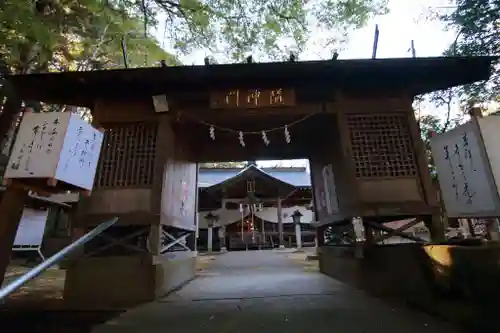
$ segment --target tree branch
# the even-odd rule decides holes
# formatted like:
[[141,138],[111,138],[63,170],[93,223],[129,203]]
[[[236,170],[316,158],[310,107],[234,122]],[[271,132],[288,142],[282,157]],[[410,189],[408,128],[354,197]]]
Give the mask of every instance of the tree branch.
[[448,94],[448,102],[446,103],[447,105],[447,115],[445,123],[441,131],[441,133],[445,133],[450,124],[451,120],[451,105],[453,94],[452,89],[449,89]]

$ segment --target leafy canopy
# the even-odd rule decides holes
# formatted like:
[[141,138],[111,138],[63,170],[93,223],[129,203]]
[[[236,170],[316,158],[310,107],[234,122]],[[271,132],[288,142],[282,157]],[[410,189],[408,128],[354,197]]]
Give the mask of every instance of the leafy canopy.
[[52,70],[86,70],[105,66],[110,67],[123,66],[121,38],[128,35],[127,42],[130,65],[152,65],[156,60],[165,59],[169,62],[176,62],[174,58],[161,49],[157,41],[143,34],[142,13],[125,7],[119,1],[87,0],[78,1],[70,0],[6,0],[0,3],[0,57],[16,73],[37,72]]
[[207,49],[215,53],[222,52],[232,61],[239,61],[251,52],[261,52],[272,59],[278,59],[291,50],[299,53],[304,49],[314,30],[327,37],[326,42],[328,47],[338,47],[338,42],[342,40],[351,29],[364,26],[372,16],[387,12],[387,0],[148,0],[147,5],[161,10],[165,15],[166,26],[165,35],[173,44],[175,49],[185,54],[195,49]]
[[328,46],[337,47],[351,29],[363,26],[371,16],[387,12],[387,0],[186,0],[4,0],[0,5],[0,56],[17,72],[27,72],[51,70],[88,69],[96,66],[122,66],[121,43],[122,37],[126,36],[129,59],[133,65],[150,65],[162,58],[167,58],[167,63],[176,62],[175,58],[167,55],[148,32],[157,27],[158,20],[165,21],[165,37],[178,53],[186,54],[196,49],[205,49],[226,54],[230,60],[238,61],[251,52],[261,52],[276,60],[291,50],[301,52],[314,31],[325,36]]
[[[438,15],[438,18],[444,22],[448,28],[457,32],[456,42],[451,45],[445,52],[445,55],[478,56],[496,55],[500,56],[500,0],[455,0],[451,2],[454,6],[451,12]],[[463,100],[479,102],[488,102],[495,101],[500,102],[500,68],[499,61],[496,60],[493,74],[488,82],[479,82],[471,85],[465,86],[459,92],[459,97]]]
[[[445,13],[433,13],[432,17],[436,18],[445,23],[447,28],[456,32],[456,39],[443,53],[447,56],[477,56],[500,55],[500,0],[450,0],[451,10]],[[496,61],[493,67],[493,73],[490,80],[473,84],[436,92],[415,98],[418,110],[418,104],[426,101],[439,108],[446,109],[444,117],[438,117],[435,113],[422,116],[418,115],[422,136],[429,152],[429,132],[442,133],[455,127],[463,122],[467,109],[473,105],[492,108],[492,103],[500,103],[500,63]],[[455,108],[457,103],[461,110],[454,116],[452,108]],[[500,112],[500,105],[496,106]]]

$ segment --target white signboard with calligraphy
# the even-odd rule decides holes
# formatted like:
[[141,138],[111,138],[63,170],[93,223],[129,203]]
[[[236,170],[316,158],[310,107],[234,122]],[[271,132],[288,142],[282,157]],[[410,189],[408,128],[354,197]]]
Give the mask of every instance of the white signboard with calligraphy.
[[486,148],[491,145],[495,132],[485,133],[485,124],[493,124],[497,134],[500,130],[500,117],[493,119],[489,117],[468,122],[454,129],[431,139],[432,153],[438,176],[441,191],[448,217],[490,217],[500,215],[500,201],[496,184],[499,180],[500,172],[495,176],[492,172],[492,167],[491,163],[496,164],[496,168],[500,170],[500,160],[497,156],[500,151],[497,144],[496,152]]
[[103,133],[90,125],[75,114],[67,112],[63,113],[53,112],[51,113],[29,113],[24,115],[4,176],[5,179],[18,179],[29,185],[29,181],[39,179],[56,180],[83,190],[92,190],[95,174],[103,140]]
[[17,231],[12,250],[15,251],[37,251],[41,258],[45,259],[41,251],[41,247],[43,240],[48,214],[48,210],[38,210],[27,208],[25,208],[20,222]]

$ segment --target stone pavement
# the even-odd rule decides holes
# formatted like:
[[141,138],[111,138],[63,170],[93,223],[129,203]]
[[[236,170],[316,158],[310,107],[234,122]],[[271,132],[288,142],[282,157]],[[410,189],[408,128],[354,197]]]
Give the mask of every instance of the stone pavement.
[[94,329],[93,333],[154,333],[158,332],[179,333],[265,333],[273,332],[302,333],[306,332],[323,333],[393,333],[455,333],[460,332],[427,315],[402,308],[395,308],[380,301],[372,298],[322,274],[306,270],[296,261],[287,258],[287,254],[274,251],[251,251],[247,252],[231,252],[218,256],[210,269],[179,291],[165,298],[130,311],[111,321]]

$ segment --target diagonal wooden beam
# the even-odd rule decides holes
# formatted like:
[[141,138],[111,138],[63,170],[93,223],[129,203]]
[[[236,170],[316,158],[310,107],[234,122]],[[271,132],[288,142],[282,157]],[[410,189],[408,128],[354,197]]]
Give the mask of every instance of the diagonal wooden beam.
[[169,233],[165,231],[163,231],[163,234],[172,240],[172,242],[166,245],[161,248],[160,253],[163,253],[175,245],[177,245],[176,244],[181,246],[188,251],[192,251],[191,250],[187,245],[181,243],[181,241],[185,240],[189,235],[189,233],[187,233],[177,238],[176,238],[172,235]]
[[134,250],[140,252],[144,250],[139,247],[127,244],[124,244],[125,241],[130,239],[141,235],[148,231],[148,228],[144,228],[118,239],[105,235],[99,235],[100,238],[105,239],[110,241],[110,243],[105,245],[90,252],[84,254],[84,257],[90,257],[103,251],[114,246],[120,246]]
[[[379,238],[375,238],[375,242],[379,242],[381,238],[386,237],[385,239],[389,238],[393,236],[399,236],[403,238],[410,239],[420,243],[420,242],[424,242],[425,243],[426,241],[418,237],[404,233],[398,229],[405,227],[405,228],[401,230],[404,230],[410,227],[408,226],[403,226],[397,229],[393,229],[372,221],[366,220],[363,222],[371,226],[375,229],[384,231],[388,233],[388,235],[385,235]],[[416,222],[414,221],[411,222],[407,224],[410,224]]]
[[[398,228],[392,230],[395,231],[387,234],[378,237],[373,240],[377,243],[378,242],[380,242],[390,238],[394,236],[394,233],[395,232],[402,232],[421,222],[419,219],[414,219],[409,222]],[[405,233],[405,235],[409,235],[407,234]]]

